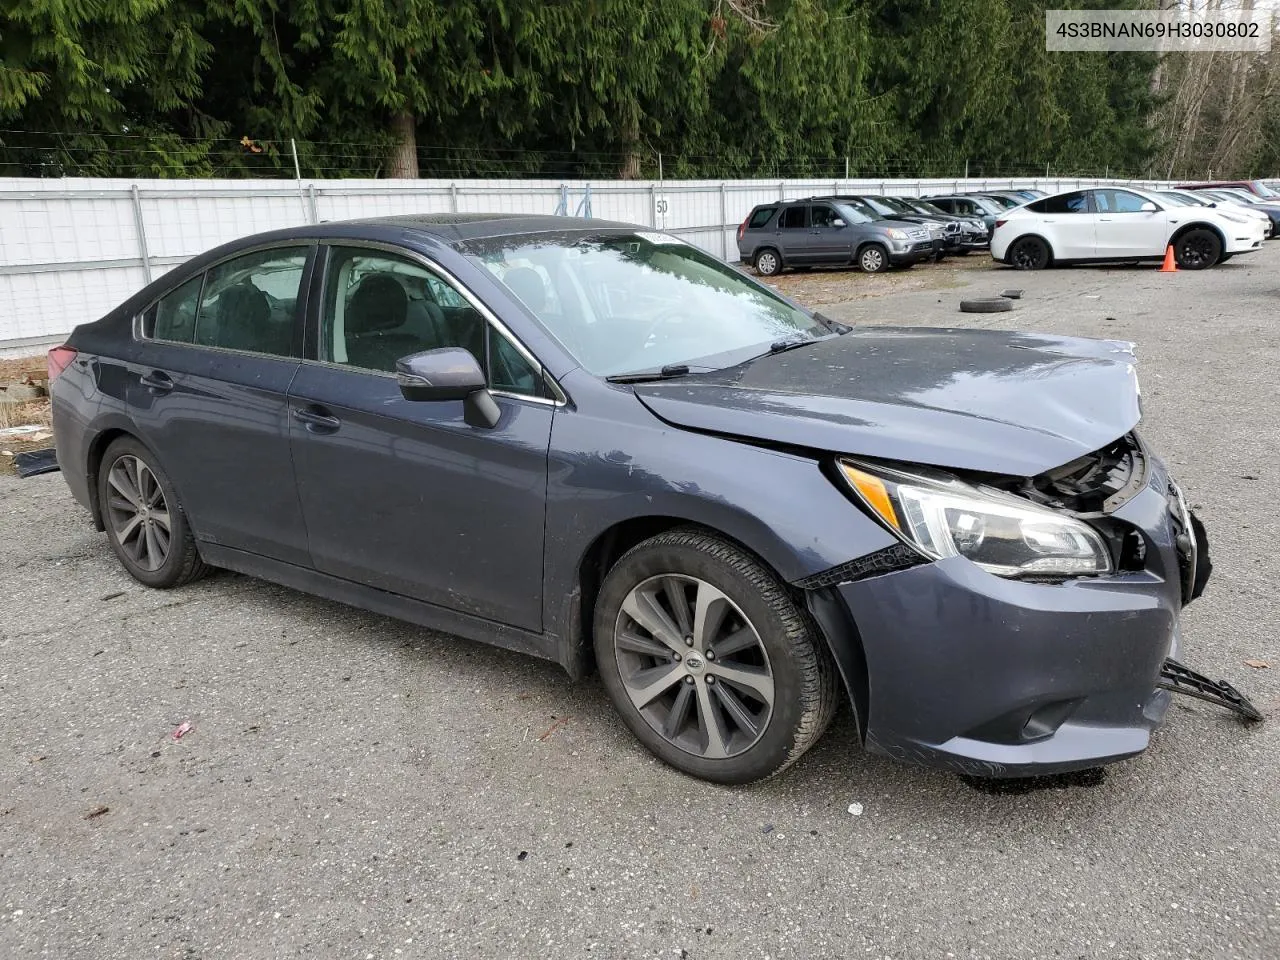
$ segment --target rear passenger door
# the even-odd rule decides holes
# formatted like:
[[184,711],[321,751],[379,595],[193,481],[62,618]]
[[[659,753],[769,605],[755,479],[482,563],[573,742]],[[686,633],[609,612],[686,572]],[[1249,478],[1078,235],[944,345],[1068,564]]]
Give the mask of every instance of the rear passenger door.
[[791,204],[783,210],[778,219],[777,243],[784,260],[788,265],[803,265],[815,263],[814,240],[810,232],[809,217],[809,204]]
[[[353,246],[330,247],[314,320],[315,357],[303,363],[290,391],[292,450],[313,565],[325,573],[478,617],[535,631],[542,626],[542,569],[548,445],[556,404],[533,358],[489,322],[463,290],[446,275],[421,261],[384,248]],[[474,427],[465,422],[462,401],[416,402],[402,398],[394,373],[397,358],[422,351],[459,346],[471,351],[485,370],[502,417],[493,428]]]
[[1039,226],[1052,247],[1055,259],[1064,260],[1093,258],[1097,255],[1095,234],[1096,218],[1090,202],[1089,191],[1077,191],[1046,198],[1028,205],[1026,209],[1040,215],[1031,221]]
[[304,243],[256,250],[225,260],[176,288],[144,311],[136,352],[123,383],[127,408],[144,442],[152,449],[177,488],[198,540],[294,563],[307,563],[307,540],[296,490],[288,439],[287,389],[299,367],[307,284],[315,247]]

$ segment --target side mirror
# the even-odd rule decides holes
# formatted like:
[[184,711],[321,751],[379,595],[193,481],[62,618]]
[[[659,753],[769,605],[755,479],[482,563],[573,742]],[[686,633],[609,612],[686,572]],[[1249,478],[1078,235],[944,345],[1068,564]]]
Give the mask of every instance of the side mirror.
[[489,428],[496,426],[500,418],[500,410],[487,389],[487,381],[484,373],[473,354],[464,348],[448,347],[417,353],[400,358],[396,363],[396,377],[401,393],[406,400],[430,402],[464,400],[464,415],[467,423],[473,426]]
[[846,222],[841,218],[836,218],[832,220],[832,226],[835,228],[842,228],[846,226]]
[[1149,201],[1144,201],[1140,208],[1142,212],[1156,212],[1158,209],[1157,205],[1153,202]]

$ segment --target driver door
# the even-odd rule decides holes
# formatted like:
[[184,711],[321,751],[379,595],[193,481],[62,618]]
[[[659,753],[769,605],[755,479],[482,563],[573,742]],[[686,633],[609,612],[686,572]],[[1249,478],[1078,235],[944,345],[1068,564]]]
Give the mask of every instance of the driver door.
[[[548,396],[540,370],[477,310],[478,302],[446,276],[419,261],[379,248],[333,246],[327,250],[319,307],[311,315],[315,358],[303,362],[289,391],[290,441],[312,564],[324,573],[534,632],[542,628],[542,567],[548,447],[555,402]],[[487,373],[502,417],[493,428],[475,427],[465,422],[462,401],[413,402],[402,397],[393,372],[397,357],[450,345],[470,349]]]
[[1163,210],[1143,210],[1143,205],[1150,202],[1131,191],[1106,189],[1093,191],[1093,201],[1096,212],[1096,256],[1121,258],[1129,256],[1149,257],[1158,255],[1164,251],[1169,235],[1168,213]]
[[811,225],[811,250],[812,262],[816,264],[847,263],[852,259],[853,254],[850,230],[835,208],[828,204],[816,203],[810,207]]

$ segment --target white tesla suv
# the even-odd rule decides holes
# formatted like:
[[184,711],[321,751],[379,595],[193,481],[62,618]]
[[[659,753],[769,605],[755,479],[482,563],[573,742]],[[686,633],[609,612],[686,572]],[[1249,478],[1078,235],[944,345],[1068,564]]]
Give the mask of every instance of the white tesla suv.
[[1178,206],[1155,193],[1126,187],[1102,187],[1075,190],[1046,197],[1004,212],[996,222],[991,241],[992,257],[1020,269],[1041,269],[1055,263],[1155,260],[1162,258],[1171,244],[1180,269],[1201,269],[1261,247],[1268,228],[1260,221],[1221,207]]

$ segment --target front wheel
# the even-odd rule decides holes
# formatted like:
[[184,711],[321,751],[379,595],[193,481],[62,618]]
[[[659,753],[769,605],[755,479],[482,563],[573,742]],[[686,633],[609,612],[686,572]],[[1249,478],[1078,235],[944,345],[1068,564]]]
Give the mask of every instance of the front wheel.
[[879,244],[868,244],[859,251],[858,258],[858,263],[861,270],[867,273],[876,273],[886,271],[890,264],[887,249]]
[[836,673],[816,625],[773,574],[742,549],[698,528],[680,528],[651,538],[626,553],[609,572],[602,585],[594,617],[594,646],[601,677],[615,708],[634,735],[659,758],[689,775],[725,784],[742,784],[779,774],[816,742],[831,720],[839,700]]
[[1222,253],[1222,242],[1216,233],[1208,229],[1198,228],[1187,231],[1174,242],[1175,259],[1179,268],[1191,270],[1204,269],[1218,263]]
[[149,449],[132,437],[121,437],[110,444],[102,460],[98,478],[98,494],[107,535],[113,551],[127,572],[136,580],[150,587],[167,588],[183,585],[203,575],[207,569],[200,557],[183,509],[173,486]]
[[1006,256],[1007,263],[1017,269],[1024,270],[1037,270],[1046,268],[1050,261],[1050,252],[1047,244],[1038,237],[1024,237],[1015,241],[1008,250]]

